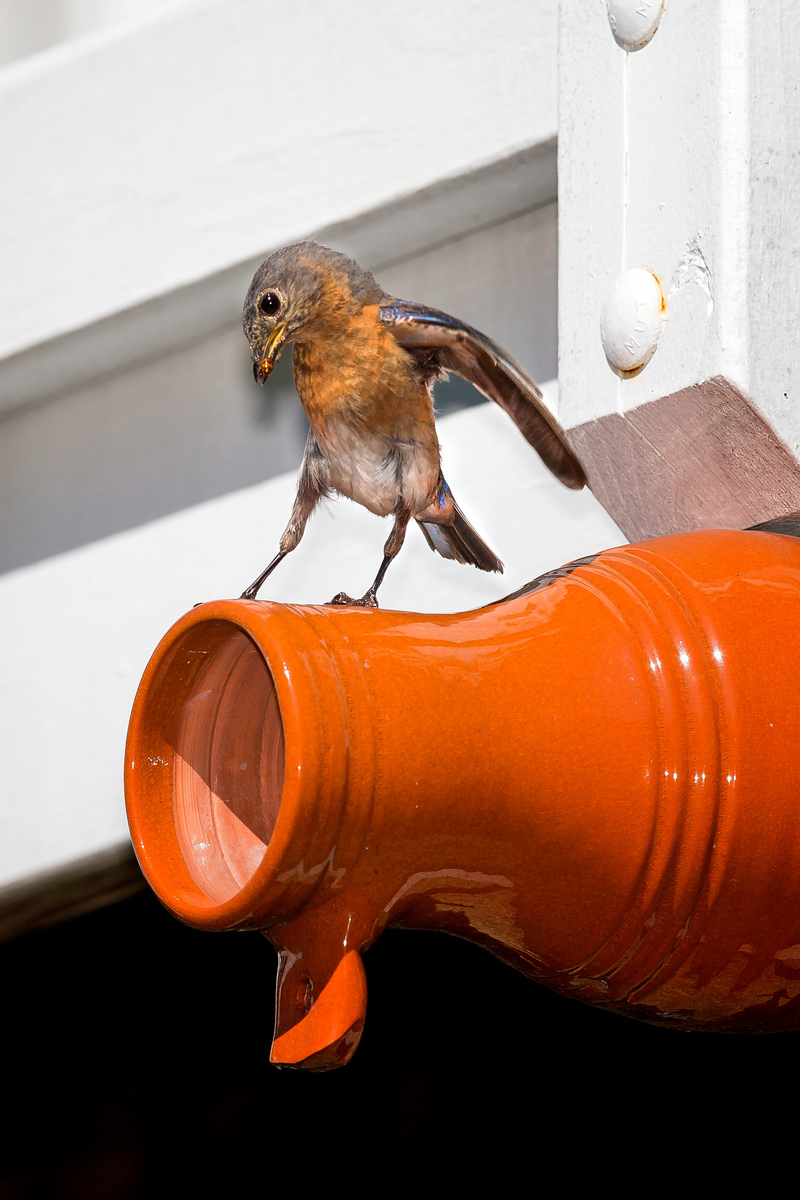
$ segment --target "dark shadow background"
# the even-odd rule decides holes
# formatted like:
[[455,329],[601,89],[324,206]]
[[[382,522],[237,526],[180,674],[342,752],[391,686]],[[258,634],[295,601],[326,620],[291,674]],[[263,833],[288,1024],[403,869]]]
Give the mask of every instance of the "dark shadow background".
[[742,1183],[753,1169],[767,1188],[779,1164],[795,1161],[797,1033],[757,1037],[681,1033],[640,1024],[552,994],[467,942],[436,933],[389,932],[365,955],[370,994],[367,1028],[352,1064],[322,1076],[270,1067],[275,952],[260,934],[206,934],[182,927],[145,891],[116,905],[2,947],[3,1094],[0,1194],[4,1200],[127,1200],[140,1197],[261,1196],[289,1186],[292,1192],[366,1191],[478,1189],[478,1179],[506,1192],[521,1167],[525,1192],[551,1188],[633,1191],[671,1182],[690,1193],[732,1171]]

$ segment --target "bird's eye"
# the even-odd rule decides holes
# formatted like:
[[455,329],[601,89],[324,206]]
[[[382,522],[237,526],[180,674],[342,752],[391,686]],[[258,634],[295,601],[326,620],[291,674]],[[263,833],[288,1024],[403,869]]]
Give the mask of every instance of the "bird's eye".
[[274,316],[280,311],[281,305],[281,298],[276,292],[268,291],[259,300],[258,307],[261,313],[266,316]]

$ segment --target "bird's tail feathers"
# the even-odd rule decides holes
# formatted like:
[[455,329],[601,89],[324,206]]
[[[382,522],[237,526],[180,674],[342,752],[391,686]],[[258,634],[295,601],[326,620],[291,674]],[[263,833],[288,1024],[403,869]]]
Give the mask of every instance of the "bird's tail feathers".
[[418,520],[417,522],[430,548],[445,558],[472,565],[482,570],[503,573],[503,564],[480,537],[465,517],[457,505],[452,500],[452,511],[448,524],[426,520]]

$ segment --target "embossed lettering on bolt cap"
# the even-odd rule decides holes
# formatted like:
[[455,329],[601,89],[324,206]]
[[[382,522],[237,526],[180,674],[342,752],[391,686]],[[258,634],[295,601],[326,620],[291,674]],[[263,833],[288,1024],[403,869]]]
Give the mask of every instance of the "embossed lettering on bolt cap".
[[663,329],[666,306],[662,289],[656,276],[648,269],[634,268],[623,273],[614,284],[606,300],[601,317],[601,336],[604,351],[610,366],[622,376],[630,377],[639,373],[650,360],[657,349]]

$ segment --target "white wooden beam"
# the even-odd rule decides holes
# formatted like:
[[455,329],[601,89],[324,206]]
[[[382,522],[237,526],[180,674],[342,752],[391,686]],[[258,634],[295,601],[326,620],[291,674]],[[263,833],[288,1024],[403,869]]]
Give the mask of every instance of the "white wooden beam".
[[[0,73],[0,154],[13,185],[0,198],[0,240],[5,278],[14,281],[0,302],[0,360],[8,360],[0,388],[8,405],[50,393],[96,373],[204,334],[231,319],[254,262],[274,246],[323,230],[381,263],[554,195],[556,0],[501,0],[492,6],[448,0],[432,5],[412,0],[400,10],[365,0],[286,6],[267,0],[199,0],[164,12],[141,25],[104,31],[11,66]],[[93,327],[93,334],[70,342],[69,335]]]

